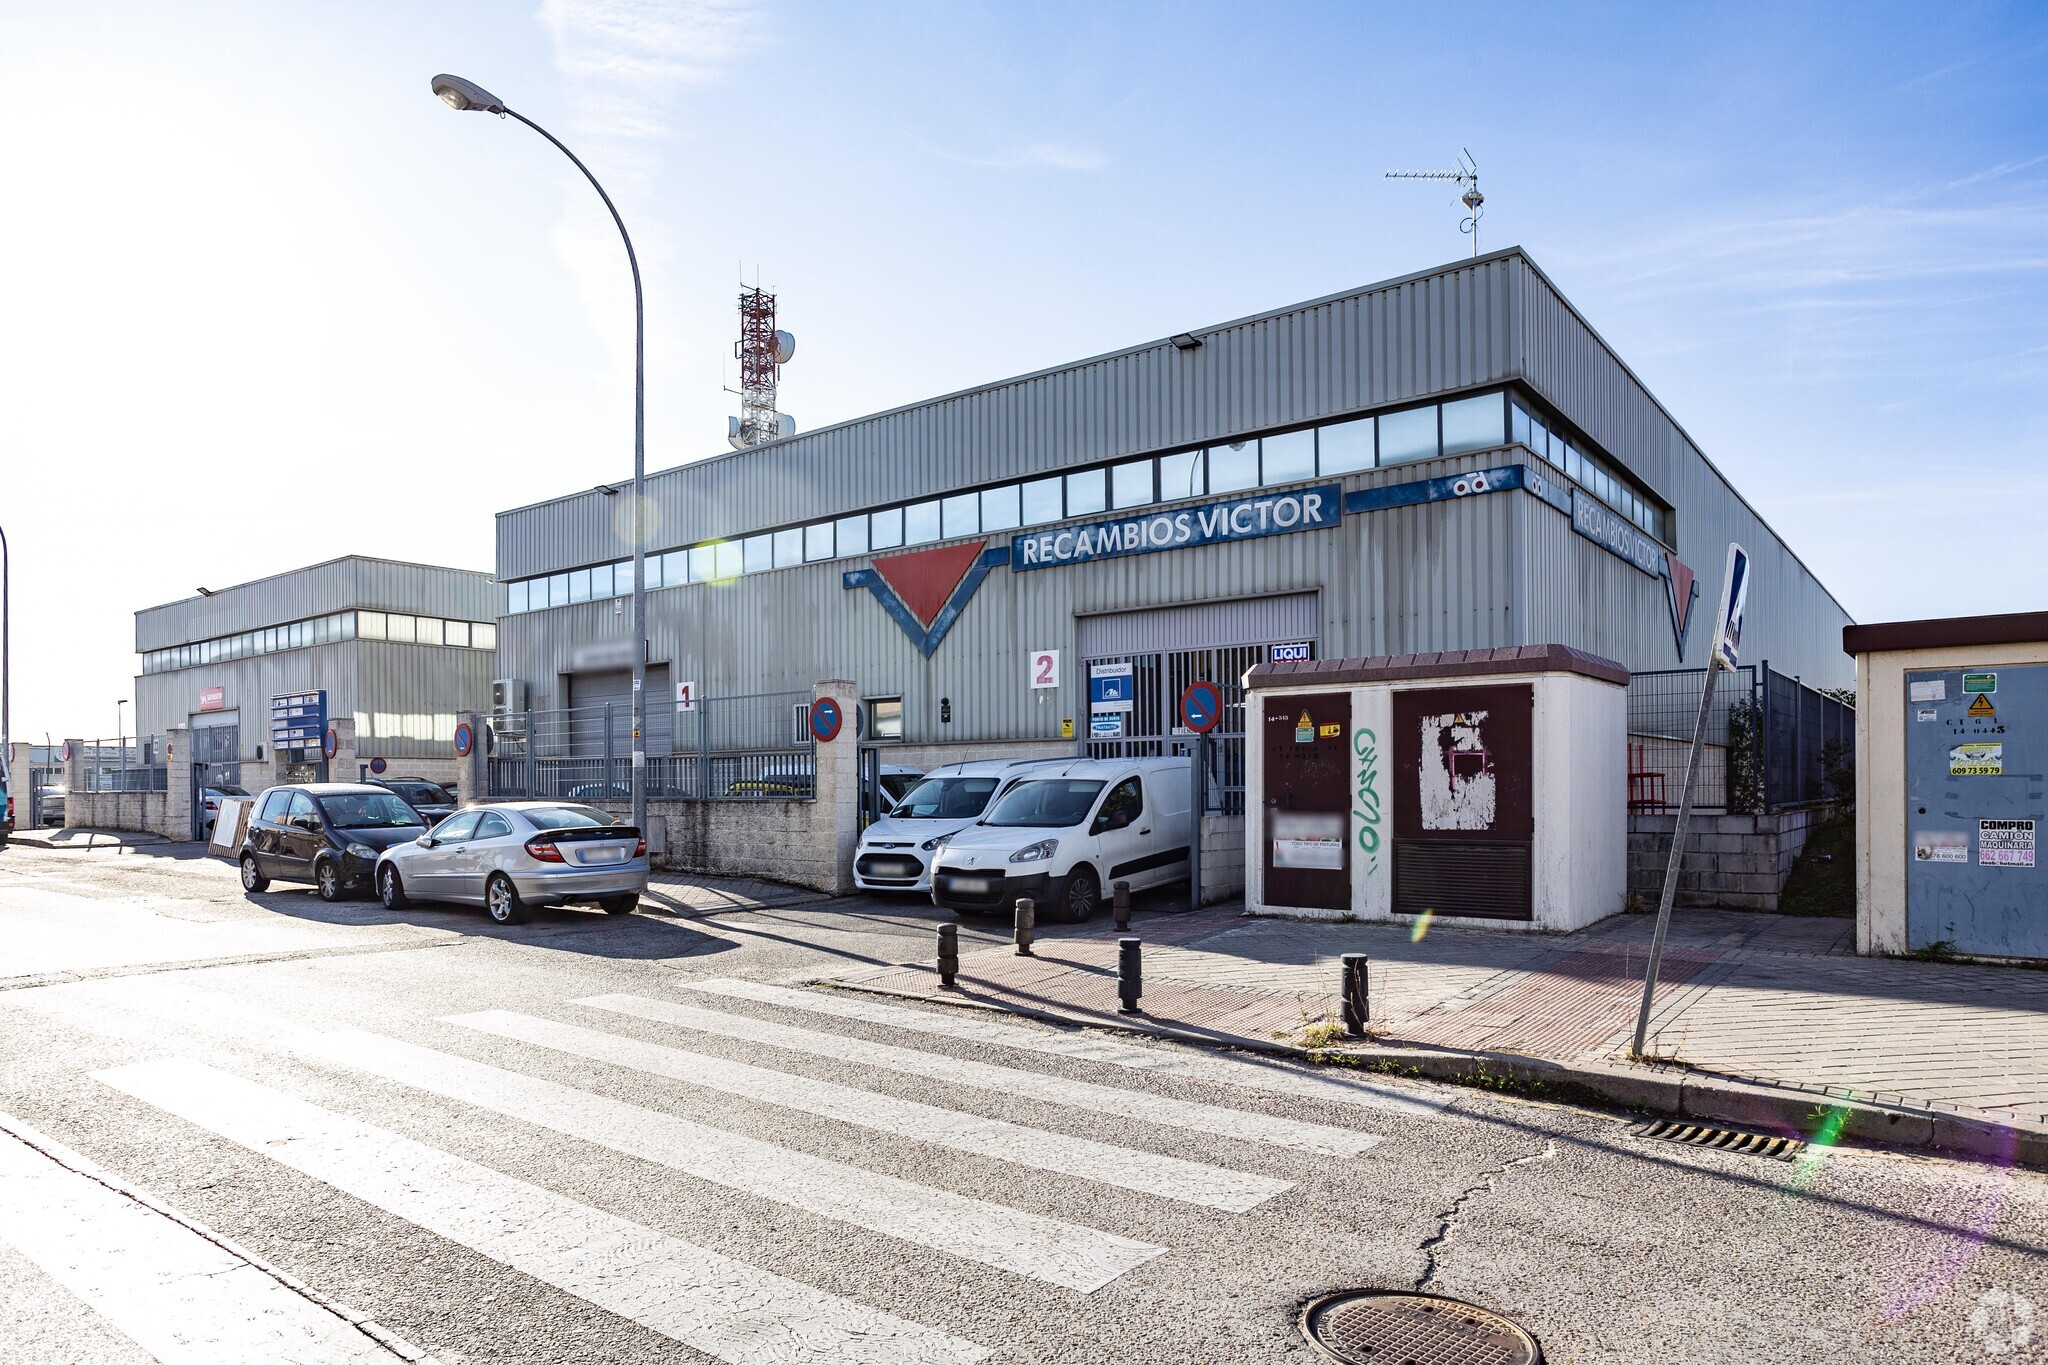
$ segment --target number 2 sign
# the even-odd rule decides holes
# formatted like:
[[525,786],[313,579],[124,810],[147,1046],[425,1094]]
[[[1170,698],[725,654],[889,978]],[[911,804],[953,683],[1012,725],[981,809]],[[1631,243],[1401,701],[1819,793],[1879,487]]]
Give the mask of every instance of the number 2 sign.
[[1043,650],[1032,653],[1030,667],[1031,684],[1032,689],[1056,688],[1060,685],[1059,674],[1060,653],[1056,650]]

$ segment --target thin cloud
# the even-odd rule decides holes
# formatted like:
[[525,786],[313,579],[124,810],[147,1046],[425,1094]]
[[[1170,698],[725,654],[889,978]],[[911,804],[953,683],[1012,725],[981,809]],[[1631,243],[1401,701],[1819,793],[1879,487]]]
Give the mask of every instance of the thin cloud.
[[1109,163],[1105,154],[1093,147],[1051,142],[1036,142],[1024,146],[1012,153],[992,156],[972,156],[956,153],[941,153],[945,158],[970,166],[993,169],[1041,169],[1080,172],[1095,172],[1105,169]]
[[550,37],[557,69],[569,80],[578,102],[578,123],[589,131],[636,139],[654,139],[667,133],[666,108],[679,89],[719,82],[762,41],[761,8],[750,0],[543,0],[537,18]]

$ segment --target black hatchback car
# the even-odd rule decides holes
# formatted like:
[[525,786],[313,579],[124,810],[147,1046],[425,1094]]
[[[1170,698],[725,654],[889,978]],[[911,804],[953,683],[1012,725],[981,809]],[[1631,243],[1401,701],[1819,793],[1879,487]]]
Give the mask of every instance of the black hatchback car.
[[257,800],[238,859],[245,892],[263,892],[273,880],[313,884],[323,900],[332,902],[369,888],[379,854],[392,845],[420,837],[427,824],[411,805],[383,786],[349,783],[280,785],[266,789]]
[[371,778],[369,784],[392,791],[414,809],[430,827],[454,812],[459,804],[456,794],[441,785],[416,777],[397,777],[393,778]]

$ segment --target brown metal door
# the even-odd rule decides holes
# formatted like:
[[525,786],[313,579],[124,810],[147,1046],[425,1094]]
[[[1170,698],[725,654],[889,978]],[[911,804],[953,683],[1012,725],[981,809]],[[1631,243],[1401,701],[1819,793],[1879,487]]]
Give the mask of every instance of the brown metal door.
[[1525,920],[1532,916],[1533,780],[1533,688],[1524,685],[1454,687],[1398,691],[1393,694],[1393,909],[1396,914],[1438,914]]
[[1351,910],[1346,829],[1350,798],[1350,693],[1303,695],[1273,695],[1266,698],[1263,793],[1266,833],[1264,856],[1265,902],[1271,905]]

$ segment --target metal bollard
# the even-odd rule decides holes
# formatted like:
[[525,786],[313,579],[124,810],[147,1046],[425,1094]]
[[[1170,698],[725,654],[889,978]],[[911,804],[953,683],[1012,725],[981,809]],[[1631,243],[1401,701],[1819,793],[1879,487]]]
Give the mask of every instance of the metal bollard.
[[1368,980],[1368,955],[1360,953],[1348,953],[1341,956],[1341,980],[1340,985],[1344,1030],[1349,1037],[1361,1037],[1369,1017]]
[[1035,901],[1029,897],[1020,897],[1014,901],[1014,919],[1013,936],[1017,955],[1032,955],[1032,946],[1035,936]]
[[959,963],[958,924],[946,923],[938,926],[938,940],[937,967],[942,989],[955,989]]
[[1137,1014],[1142,988],[1141,940],[1137,937],[1119,938],[1118,985],[1120,1004],[1119,1012],[1125,1014]]
[[1128,881],[1120,880],[1112,884],[1114,930],[1120,933],[1128,931],[1130,924],[1130,886]]

